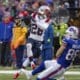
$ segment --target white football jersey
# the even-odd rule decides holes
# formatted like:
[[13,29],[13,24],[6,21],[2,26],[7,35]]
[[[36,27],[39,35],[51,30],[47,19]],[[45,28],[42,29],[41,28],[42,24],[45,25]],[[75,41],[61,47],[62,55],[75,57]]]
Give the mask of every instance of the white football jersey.
[[[31,21],[31,29],[29,38],[31,38],[38,41],[43,41],[43,38],[44,34],[46,28],[47,30],[47,26],[48,27],[50,23],[50,18],[49,20],[47,19],[40,19],[38,15],[39,14],[34,14],[34,12],[32,16],[33,18]],[[34,15],[35,15],[35,16],[34,17]]]

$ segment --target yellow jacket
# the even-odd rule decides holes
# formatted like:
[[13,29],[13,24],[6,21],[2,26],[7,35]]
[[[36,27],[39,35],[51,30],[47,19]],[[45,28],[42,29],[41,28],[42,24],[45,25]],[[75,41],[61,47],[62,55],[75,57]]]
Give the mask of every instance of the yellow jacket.
[[11,44],[11,48],[16,48],[20,45],[25,45],[26,39],[26,35],[28,31],[29,30],[25,27],[14,26],[13,31],[13,35]]

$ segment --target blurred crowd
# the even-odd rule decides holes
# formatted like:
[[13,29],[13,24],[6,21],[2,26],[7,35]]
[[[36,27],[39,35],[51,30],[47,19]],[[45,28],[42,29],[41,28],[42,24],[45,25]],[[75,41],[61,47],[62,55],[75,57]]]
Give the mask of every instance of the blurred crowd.
[[[43,5],[48,5],[50,7],[51,11],[51,17],[53,21],[53,25],[54,33],[54,43],[56,44],[53,44],[54,49],[54,53],[56,53],[57,49],[60,47],[61,41],[61,40],[64,34],[66,29],[70,26],[72,25],[80,27],[80,22],[79,15],[80,17],[80,12],[78,13],[76,17],[73,18],[69,12],[69,8],[72,7],[70,8],[74,7],[77,8],[79,7],[78,0],[75,0],[75,2],[72,3],[74,4],[72,4],[71,0],[61,0],[62,1],[58,0],[9,0],[11,1],[7,3],[3,2],[0,2],[0,66],[10,66],[15,64],[16,56],[20,57],[22,60],[23,55],[24,57],[25,58],[25,53],[24,55],[22,54],[27,52],[26,51],[26,47],[24,47],[22,46],[26,44],[26,40],[28,36],[28,32],[30,23],[30,17],[31,19],[30,15],[34,12],[37,12],[38,8]],[[20,49],[21,50],[20,52],[17,48],[16,52],[19,51],[17,55],[15,55],[15,51],[13,50],[20,44],[21,44]],[[22,27],[17,29],[13,26],[25,26],[25,28]],[[57,14],[57,10],[59,11],[60,9],[60,13],[58,12]],[[66,13],[61,12],[64,11],[65,11],[66,9]],[[19,35],[15,34],[17,33],[21,33]],[[77,61],[80,61],[80,57],[79,60]],[[19,62],[19,61],[20,60],[16,61]],[[19,65],[21,65],[20,62]],[[71,13],[73,13],[72,11]],[[74,0],[72,0],[73,1],[74,1]]]
[[[17,65],[20,67],[21,67],[22,63],[23,53],[24,53],[24,49],[26,49],[25,47],[28,34],[27,31],[28,33],[28,28],[30,24],[30,17],[31,19],[30,15],[34,12],[37,12],[38,8],[43,5],[46,5],[44,4],[51,6],[49,7],[53,8],[53,1],[47,1],[49,0],[45,1],[47,0],[43,1],[33,0],[29,1],[13,0],[13,2],[9,2],[5,4],[4,2],[2,3],[1,1],[0,6],[0,27],[1,25],[0,30],[0,34],[1,32],[0,37],[0,65],[3,66],[11,66],[13,64],[14,66],[17,61]],[[20,43],[20,47],[19,45]],[[17,57],[17,60],[16,59]]]

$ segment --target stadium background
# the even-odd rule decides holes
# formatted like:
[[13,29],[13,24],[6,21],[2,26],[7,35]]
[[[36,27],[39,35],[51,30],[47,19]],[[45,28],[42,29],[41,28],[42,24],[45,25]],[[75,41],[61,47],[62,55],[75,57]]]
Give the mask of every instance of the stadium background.
[[[80,0],[53,0],[55,5],[55,8],[60,5],[59,4],[62,5],[64,3],[64,1],[68,1],[70,3],[70,7],[69,8],[67,8],[67,10],[69,13],[67,16],[69,16],[69,21],[68,22],[70,24],[71,22],[72,24],[75,23],[75,25],[78,25],[80,27]],[[79,67],[80,68],[80,55],[77,56],[75,59],[71,68],[70,71],[74,71],[75,72],[75,71],[80,71]],[[73,74],[73,73],[69,75],[67,75],[67,80],[80,80],[80,77],[79,76],[80,74],[76,75],[77,73],[75,73]],[[5,75],[5,78],[3,74],[0,74],[0,80],[5,80],[6,79],[6,80],[12,80],[12,75]],[[60,17],[62,17],[62,15],[59,14],[63,14],[58,12],[59,16],[58,18],[56,18],[56,16],[54,16],[55,14],[53,15],[53,18],[56,18],[58,20],[56,21],[57,25],[55,24],[55,26],[59,26],[60,23],[60,20],[59,19],[60,19]],[[4,73],[6,70],[12,70],[13,68],[12,67],[2,67],[0,66],[0,72],[1,70],[4,70]],[[12,3],[14,0],[0,0],[0,2],[3,2],[6,5],[8,4],[8,2]],[[24,76],[19,77],[19,80],[26,80],[26,78]],[[76,5],[75,1],[78,1],[77,6],[73,6]],[[64,14],[64,17],[66,13]],[[34,80],[36,79],[34,78]],[[58,4],[58,3],[60,3]],[[30,0],[29,0],[30,1]],[[41,1],[41,0],[40,0]],[[43,0],[42,1],[43,1]],[[56,31],[57,32],[57,31]],[[56,33],[55,33],[56,34]],[[60,40],[60,39],[59,39]]]

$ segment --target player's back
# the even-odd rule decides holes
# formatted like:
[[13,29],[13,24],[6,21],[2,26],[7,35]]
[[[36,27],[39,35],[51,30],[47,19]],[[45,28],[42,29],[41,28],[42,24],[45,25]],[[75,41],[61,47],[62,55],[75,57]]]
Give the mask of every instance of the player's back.
[[58,63],[62,65],[64,68],[69,67],[72,62],[77,54],[78,52],[79,54],[80,48],[80,40],[76,39],[75,40],[68,38],[69,39],[65,38],[63,39],[63,43],[66,43],[66,47],[62,54],[61,55],[58,60]]

